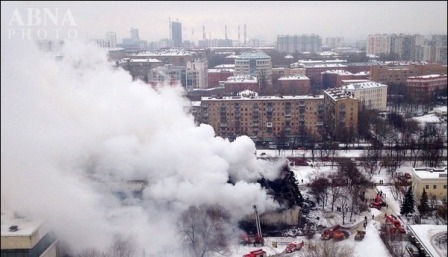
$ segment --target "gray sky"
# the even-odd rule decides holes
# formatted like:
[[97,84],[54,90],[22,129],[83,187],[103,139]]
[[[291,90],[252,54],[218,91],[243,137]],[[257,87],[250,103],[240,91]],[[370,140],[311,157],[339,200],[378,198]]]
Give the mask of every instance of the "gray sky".
[[15,2],[2,3],[2,27],[10,25],[16,7],[21,16],[26,16],[27,8],[48,8],[52,10],[59,7],[60,17],[60,22],[64,13],[69,9],[76,24],[76,29],[80,37],[93,38],[103,38],[107,31],[115,31],[120,43],[123,37],[130,37],[130,27],[138,28],[141,40],[156,41],[162,38],[169,38],[169,19],[182,21],[184,40],[192,40],[196,41],[202,39],[202,26],[205,26],[207,37],[218,38],[224,38],[224,26],[227,26],[228,38],[236,40],[238,36],[238,24],[241,31],[241,40],[243,40],[243,25],[247,25],[247,39],[256,38],[264,40],[268,43],[275,42],[277,34],[290,34],[317,33],[324,39],[328,37],[342,36],[349,40],[365,39],[368,34],[381,33],[417,33],[425,35],[440,33],[447,34],[447,1],[441,1],[425,2],[421,1],[389,2],[367,1],[351,2],[312,2],[286,1],[282,2],[264,1],[242,1],[238,2],[222,1],[206,1],[202,2],[190,1],[153,1],[147,2]]

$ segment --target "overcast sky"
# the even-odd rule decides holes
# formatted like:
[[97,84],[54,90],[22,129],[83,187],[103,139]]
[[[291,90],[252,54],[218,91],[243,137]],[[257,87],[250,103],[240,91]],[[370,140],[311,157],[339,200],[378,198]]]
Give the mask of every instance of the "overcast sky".
[[206,1],[202,2],[190,1],[153,1],[149,2],[36,2],[2,3],[2,29],[5,25],[10,27],[16,8],[25,21],[28,8],[50,9],[59,8],[59,22],[63,20],[63,15],[69,10],[73,17],[79,37],[94,38],[103,38],[107,31],[113,31],[117,33],[118,41],[130,36],[130,27],[139,28],[140,38],[149,41],[157,41],[162,38],[169,38],[169,19],[181,21],[183,28],[183,40],[202,40],[202,26],[205,26],[207,37],[218,38],[224,38],[224,27],[226,24],[228,38],[236,40],[238,36],[238,24],[241,31],[241,40],[243,40],[243,25],[247,25],[247,39],[255,38],[264,40],[268,43],[276,41],[277,34],[290,34],[315,33],[321,35],[324,41],[326,37],[342,36],[349,40],[365,39],[368,34],[381,33],[417,33],[426,35],[438,33],[446,34],[447,28],[447,1],[425,2],[421,1],[387,2],[367,1],[351,2],[343,2],[261,1],[232,2],[228,1]]

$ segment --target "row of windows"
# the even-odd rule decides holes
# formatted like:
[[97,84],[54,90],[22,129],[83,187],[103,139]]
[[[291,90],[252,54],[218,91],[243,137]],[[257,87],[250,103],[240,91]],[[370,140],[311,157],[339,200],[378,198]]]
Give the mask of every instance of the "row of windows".
[[[429,189],[430,185],[425,185],[425,189]],[[433,188],[431,189],[437,189],[437,185],[433,185]],[[443,189],[447,189],[447,185],[443,185]]]

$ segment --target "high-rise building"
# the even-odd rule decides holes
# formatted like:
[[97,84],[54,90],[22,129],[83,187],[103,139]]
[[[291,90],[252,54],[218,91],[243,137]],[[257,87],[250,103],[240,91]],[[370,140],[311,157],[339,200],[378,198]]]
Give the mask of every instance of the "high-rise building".
[[308,35],[304,34],[305,35],[281,35],[277,36],[277,50],[281,52],[289,53],[291,54],[297,52],[306,52],[317,53],[321,52],[322,48],[322,40],[320,36],[315,34]]
[[257,76],[259,83],[265,83],[269,86],[272,85],[272,64],[270,56],[261,51],[254,52],[245,52],[243,53],[235,59],[235,68],[234,75],[248,75]]
[[173,46],[176,47],[182,47],[182,23],[178,22],[171,22],[171,37],[173,42]]
[[377,34],[373,35],[369,35],[367,39],[366,46],[366,55],[374,55],[378,56],[382,54],[386,54],[387,55],[390,53],[391,39],[389,35],[385,34]]
[[133,28],[132,27],[130,32],[131,34],[131,40],[137,41],[141,40],[139,38],[139,34],[138,29]]
[[116,38],[116,33],[114,32],[107,32],[106,35],[106,39],[109,43],[109,47],[112,48],[116,48],[117,39]]

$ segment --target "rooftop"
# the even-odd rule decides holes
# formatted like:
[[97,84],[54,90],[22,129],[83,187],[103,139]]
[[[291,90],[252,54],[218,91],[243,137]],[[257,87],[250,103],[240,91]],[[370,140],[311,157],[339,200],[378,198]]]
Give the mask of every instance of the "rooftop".
[[445,167],[431,168],[433,167],[418,167],[413,169],[414,174],[421,179],[437,179],[442,178],[446,180],[447,178],[447,168]]
[[209,97],[202,97],[201,100],[202,101],[206,100],[209,101],[238,100],[264,100],[268,101],[277,100],[299,100],[314,99],[319,100],[319,99],[323,100],[323,95],[314,95],[316,96],[310,95],[288,96],[283,96],[279,95],[275,96],[259,96],[256,94],[251,94],[249,93],[240,95],[241,91],[238,96],[222,97],[217,97],[213,96]]
[[271,57],[263,52],[261,51],[258,51],[254,52],[245,52],[241,54],[241,55],[236,58],[238,59],[266,59],[266,58],[270,59]]
[[343,89],[348,90],[365,89],[377,88],[388,87],[387,85],[379,83],[378,82],[369,81],[367,82],[354,83],[350,84],[343,86]]
[[443,248],[439,246],[438,238],[445,236],[446,239],[447,227],[444,225],[433,225],[421,224],[419,225],[410,225],[408,226],[411,233],[415,236],[417,240],[427,252],[430,256],[437,257],[447,256],[446,241],[441,243],[446,246]]
[[[8,236],[30,236],[37,232],[37,230],[45,223],[42,221],[36,221],[32,220],[22,217],[11,211],[5,211],[1,210],[1,237]],[[12,226],[17,226],[17,231],[11,231],[10,228]],[[44,236],[45,234],[41,235]]]
[[301,75],[290,75],[292,76],[287,76],[281,77],[277,80],[310,80],[307,76]]

